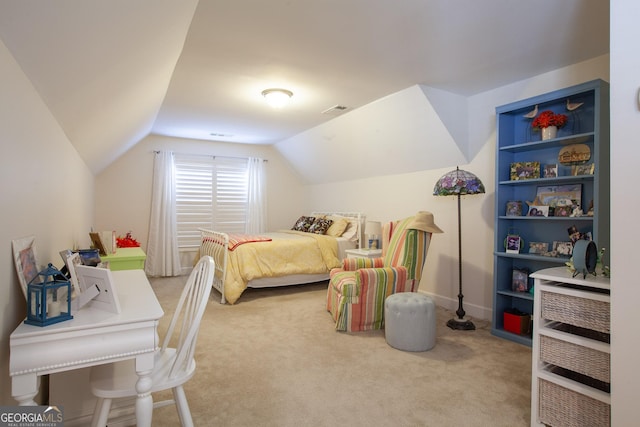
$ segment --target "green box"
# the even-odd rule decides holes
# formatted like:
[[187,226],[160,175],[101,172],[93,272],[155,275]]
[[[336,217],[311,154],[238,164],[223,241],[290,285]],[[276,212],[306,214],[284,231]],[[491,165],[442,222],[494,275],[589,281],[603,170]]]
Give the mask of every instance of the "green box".
[[140,247],[135,247],[131,248],[118,248],[115,254],[112,254],[100,257],[102,262],[109,262],[109,268],[113,271],[127,270],[140,269],[144,269],[144,264],[146,259],[146,255]]

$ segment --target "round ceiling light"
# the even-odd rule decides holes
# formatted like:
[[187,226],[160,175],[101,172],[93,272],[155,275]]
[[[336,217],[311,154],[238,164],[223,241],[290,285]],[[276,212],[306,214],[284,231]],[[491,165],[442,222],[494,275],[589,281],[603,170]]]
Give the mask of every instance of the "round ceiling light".
[[269,105],[274,108],[281,108],[285,106],[289,103],[290,99],[294,94],[290,91],[285,89],[275,88],[270,88],[272,89],[267,89],[262,92],[263,97],[264,97]]

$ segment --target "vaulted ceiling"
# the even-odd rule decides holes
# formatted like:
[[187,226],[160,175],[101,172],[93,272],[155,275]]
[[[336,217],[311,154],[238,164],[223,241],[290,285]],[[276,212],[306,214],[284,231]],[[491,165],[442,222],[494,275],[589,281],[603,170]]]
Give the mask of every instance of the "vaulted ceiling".
[[[180,137],[244,143],[275,144],[337,117],[322,112],[338,104],[350,111],[414,85],[423,85],[465,97],[608,53],[609,49],[609,2],[601,0],[538,0],[534,2],[506,0],[243,0],[0,0],[0,36],[84,160],[96,174],[150,133]],[[260,93],[269,87],[285,87],[295,94],[286,110],[269,109]]]

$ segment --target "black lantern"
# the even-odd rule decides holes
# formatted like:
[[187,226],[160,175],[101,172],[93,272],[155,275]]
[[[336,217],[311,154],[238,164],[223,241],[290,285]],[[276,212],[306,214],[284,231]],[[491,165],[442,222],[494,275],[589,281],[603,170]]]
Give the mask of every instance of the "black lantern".
[[47,268],[38,273],[29,283],[27,287],[27,318],[24,323],[39,326],[45,326],[63,321],[72,319],[71,310],[71,285],[61,272],[49,263]]

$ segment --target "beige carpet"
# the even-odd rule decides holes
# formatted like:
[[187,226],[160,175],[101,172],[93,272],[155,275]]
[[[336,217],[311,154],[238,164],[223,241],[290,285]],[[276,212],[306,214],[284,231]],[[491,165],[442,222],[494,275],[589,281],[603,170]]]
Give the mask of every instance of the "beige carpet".
[[[336,332],[330,314],[325,311],[326,284],[247,290],[235,305],[219,305],[219,293],[214,290],[199,334],[196,375],[185,387],[195,426],[333,426],[341,424],[351,426],[528,426],[530,418],[531,349],[491,336],[489,322],[476,321],[477,331],[453,331],[445,326],[452,313],[439,308],[436,347],[430,351],[414,353],[397,350],[387,345],[382,331],[347,334]],[[161,337],[186,277],[150,280],[166,312],[161,325]],[[179,424],[174,405],[154,410],[153,426],[174,426]],[[153,398],[160,399],[169,396],[164,393]]]

